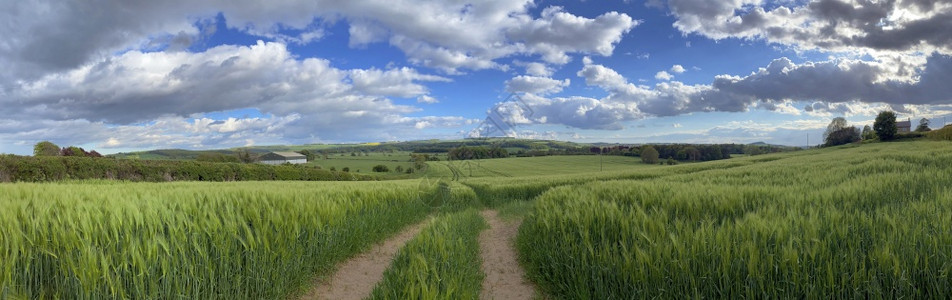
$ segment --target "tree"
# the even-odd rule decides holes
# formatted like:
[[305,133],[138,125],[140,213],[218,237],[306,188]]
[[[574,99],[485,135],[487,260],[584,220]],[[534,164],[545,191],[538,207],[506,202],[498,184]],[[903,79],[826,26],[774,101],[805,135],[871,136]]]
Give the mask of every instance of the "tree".
[[649,164],[657,164],[659,161],[659,154],[657,150],[653,147],[649,145],[643,148],[641,154],[641,158],[644,163]]
[[243,163],[252,163],[256,161],[257,161],[257,157],[255,155],[251,154],[251,152],[246,149],[241,149],[236,152],[236,156],[238,160],[239,161]]
[[927,118],[923,118],[921,119],[920,119],[918,127],[914,130],[917,132],[927,132],[932,130],[928,127],[930,122]]
[[686,157],[686,159],[693,161],[697,161],[701,159],[702,157],[701,152],[696,148],[692,146],[690,146],[684,149],[684,150]]
[[848,126],[847,122],[843,117],[838,117],[833,119],[824,134],[825,146],[833,146],[856,142],[860,140],[860,130],[854,126]]
[[891,111],[884,111],[879,113],[875,120],[873,128],[880,140],[886,141],[895,139],[897,132],[896,119],[896,115]]
[[38,143],[34,147],[34,156],[56,156],[60,155],[60,147],[48,141],[43,141]]
[[862,139],[867,140],[871,140],[876,138],[876,134],[875,133],[869,125],[865,125],[862,131]]
[[317,153],[313,152],[309,150],[305,149],[305,150],[298,151],[296,152],[305,156],[307,161],[314,161],[317,157]]
[[846,119],[842,117],[835,117],[828,126],[823,136],[826,143],[829,144],[829,136],[835,132],[844,128],[848,126]]
[[390,171],[388,167],[385,165],[375,165],[372,169],[372,171],[377,172],[388,172]]
[[833,132],[827,137],[825,145],[828,146],[833,146],[840,145],[857,142],[861,140],[861,131],[854,126],[848,126],[850,127],[843,128]]

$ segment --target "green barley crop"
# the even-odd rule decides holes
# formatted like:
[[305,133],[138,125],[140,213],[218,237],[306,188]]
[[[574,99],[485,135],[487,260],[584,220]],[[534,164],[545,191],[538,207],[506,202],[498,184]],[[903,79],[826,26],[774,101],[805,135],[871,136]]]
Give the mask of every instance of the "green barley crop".
[[[427,215],[432,209],[419,200],[420,187],[414,182],[334,182],[136,183],[100,181],[38,184],[0,184],[0,298],[179,298],[200,299],[233,298],[273,299],[286,297],[308,284],[314,275],[327,272],[337,262],[350,256]],[[474,202],[472,191],[459,188],[451,190],[453,202]]]
[[429,223],[418,236],[407,243],[396,256],[392,264],[384,274],[384,278],[374,290],[371,298],[376,299],[477,299],[480,292],[483,275],[480,269],[481,261],[479,254],[478,233],[487,226],[482,217],[473,208],[462,212],[440,216]]
[[552,189],[538,198],[534,211],[524,222],[517,243],[531,277],[556,298],[588,299],[649,298],[943,298],[952,293],[952,144],[945,142],[904,142],[876,144],[742,159],[738,166],[682,173],[676,171],[654,179],[601,182]]

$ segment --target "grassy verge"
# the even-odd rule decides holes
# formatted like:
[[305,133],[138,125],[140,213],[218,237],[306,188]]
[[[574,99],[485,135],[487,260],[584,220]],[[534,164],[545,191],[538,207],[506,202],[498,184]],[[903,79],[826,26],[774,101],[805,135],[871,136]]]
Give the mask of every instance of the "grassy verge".
[[[0,184],[0,298],[184,298],[199,299],[228,298],[278,299],[298,291],[316,275],[325,272],[336,264],[428,215],[433,210],[419,199],[420,187],[414,182],[345,182],[137,183],[102,181],[96,182],[40,184]],[[445,191],[454,202],[475,201],[473,192],[461,187]]]
[[902,142],[823,150],[809,156],[789,157],[781,160],[761,158],[753,165],[695,173],[673,174],[660,179],[601,182],[551,189],[536,200],[535,209],[523,222],[517,244],[530,276],[547,292],[559,298],[601,299],[626,298],[929,298],[952,294],[952,226],[952,154],[952,144],[941,142]]
[[389,269],[385,272],[383,281],[375,288],[372,295],[372,299],[475,299],[479,297],[483,275],[480,268],[481,260],[479,254],[478,233],[488,226],[476,210],[471,209],[462,212],[440,216],[429,224],[398,253]]

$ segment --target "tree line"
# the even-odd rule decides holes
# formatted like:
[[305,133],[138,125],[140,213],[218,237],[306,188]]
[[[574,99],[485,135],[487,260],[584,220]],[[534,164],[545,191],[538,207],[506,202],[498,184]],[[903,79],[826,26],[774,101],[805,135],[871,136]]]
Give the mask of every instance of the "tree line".
[[61,148],[57,145],[48,141],[43,141],[34,145],[34,156],[66,156],[89,157],[102,157],[102,155],[95,150],[87,151],[81,147],[71,146]]
[[509,157],[509,154],[507,150],[501,147],[497,146],[490,147],[480,146],[469,147],[465,146],[461,146],[450,149],[447,153],[448,160],[462,160],[481,159],[504,158]]

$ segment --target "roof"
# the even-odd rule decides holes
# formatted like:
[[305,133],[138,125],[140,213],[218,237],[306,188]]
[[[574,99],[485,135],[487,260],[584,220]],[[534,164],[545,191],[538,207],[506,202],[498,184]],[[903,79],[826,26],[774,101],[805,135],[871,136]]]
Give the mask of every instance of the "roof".
[[899,127],[911,127],[911,121],[907,121],[909,120],[905,121],[900,121],[896,122],[896,126]]
[[270,152],[270,153],[263,155],[262,158],[275,158],[280,157],[286,159],[306,159],[306,156],[302,154],[294,152]]

